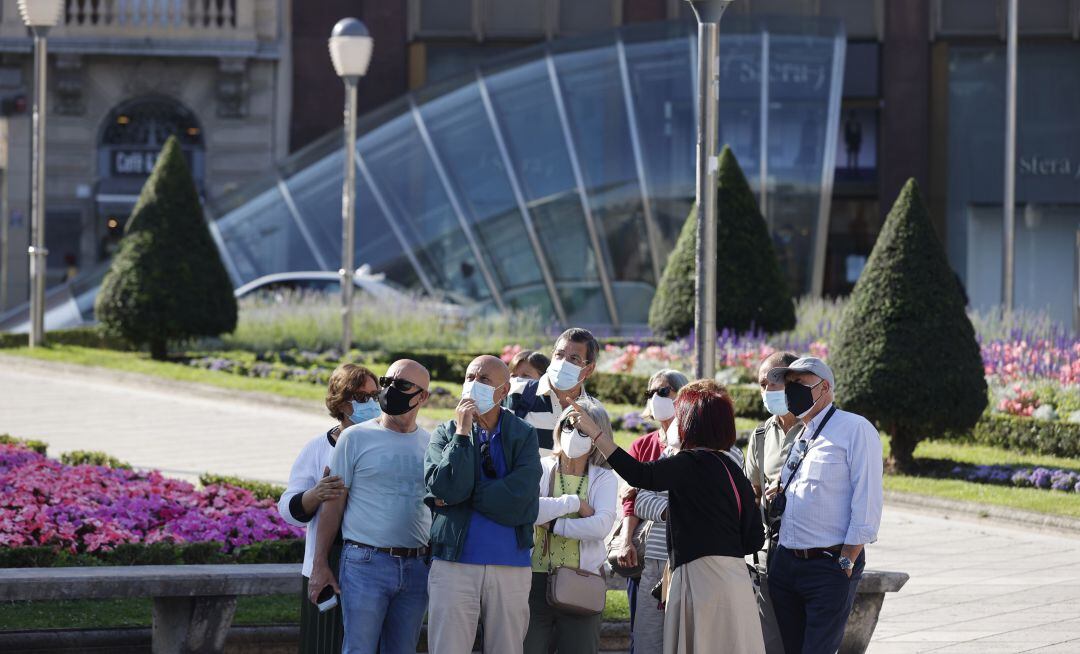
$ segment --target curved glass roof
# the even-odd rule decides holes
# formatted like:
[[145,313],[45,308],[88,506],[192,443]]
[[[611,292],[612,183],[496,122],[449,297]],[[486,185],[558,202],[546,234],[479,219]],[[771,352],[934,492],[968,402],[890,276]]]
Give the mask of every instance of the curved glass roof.
[[[362,119],[357,162],[356,260],[400,285],[462,302],[504,307],[535,307],[558,323],[633,328],[645,324],[655,286],[694,199],[696,127],[696,24],[663,23],[631,26],[598,35],[549,43],[517,52],[463,78],[421,89]],[[805,293],[820,288],[837,128],[845,42],[841,24],[825,20],[743,19],[724,20],[721,33],[720,144],[730,144],[764,207],[784,268],[796,288]],[[341,236],[340,209],[344,159],[338,131],[287,159],[277,175],[210,207],[213,227],[236,285],[273,272],[339,268]]]

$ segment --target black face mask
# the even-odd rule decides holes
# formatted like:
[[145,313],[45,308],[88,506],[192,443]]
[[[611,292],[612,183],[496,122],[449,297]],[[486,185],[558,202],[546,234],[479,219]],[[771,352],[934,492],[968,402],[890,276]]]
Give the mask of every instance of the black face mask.
[[812,389],[823,383],[820,381],[813,386],[807,386],[803,384],[795,382],[790,382],[785,385],[785,394],[789,411],[797,417],[800,417],[812,409],[815,402],[813,396]]
[[383,413],[392,416],[399,416],[409,412],[414,408],[411,404],[413,398],[423,391],[417,391],[413,393],[405,393],[397,389],[391,385],[381,390],[378,399],[380,407]]

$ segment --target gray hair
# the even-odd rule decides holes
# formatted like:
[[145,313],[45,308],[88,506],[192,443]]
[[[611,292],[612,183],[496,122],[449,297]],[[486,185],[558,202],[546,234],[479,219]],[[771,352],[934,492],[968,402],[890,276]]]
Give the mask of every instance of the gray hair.
[[[599,402],[589,397],[582,396],[576,401],[578,406],[596,422],[604,435],[613,438],[613,429],[607,412]],[[561,452],[560,437],[563,423],[575,409],[571,404],[560,415],[553,432],[553,451],[556,456]],[[596,448],[594,443],[587,458],[589,465],[610,469],[611,467],[602,453]]]
[[[666,382],[669,387],[676,393],[683,387],[689,383],[688,377],[682,372],[672,369],[662,369],[651,376],[648,383],[648,388],[652,387],[661,381]],[[644,419],[652,419],[653,417],[647,405],[641,414]]]

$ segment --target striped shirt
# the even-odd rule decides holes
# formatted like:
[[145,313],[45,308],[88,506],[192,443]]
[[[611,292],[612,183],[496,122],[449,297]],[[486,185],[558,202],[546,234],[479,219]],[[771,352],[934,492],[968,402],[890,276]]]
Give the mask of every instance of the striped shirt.
[[[666,561],[668,557],[667,534],[666,524],[662,518],[663,514],[668,508],[668,491],[658,491],[640,490],[637,494],[634,509],[635,514],[644,521],[653,521],[645,543],[645,558]],[[677,451],[669,447],[664,450],[659,458],[664,459]]]

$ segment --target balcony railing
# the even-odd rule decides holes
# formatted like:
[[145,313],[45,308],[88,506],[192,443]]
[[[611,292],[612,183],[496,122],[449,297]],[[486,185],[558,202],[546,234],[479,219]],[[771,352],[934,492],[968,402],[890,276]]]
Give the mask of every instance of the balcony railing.
[[199,30],[233,30],[238,25],[237,0],[67,0],[65,8],[64,25],[71,28],[125,28]]

